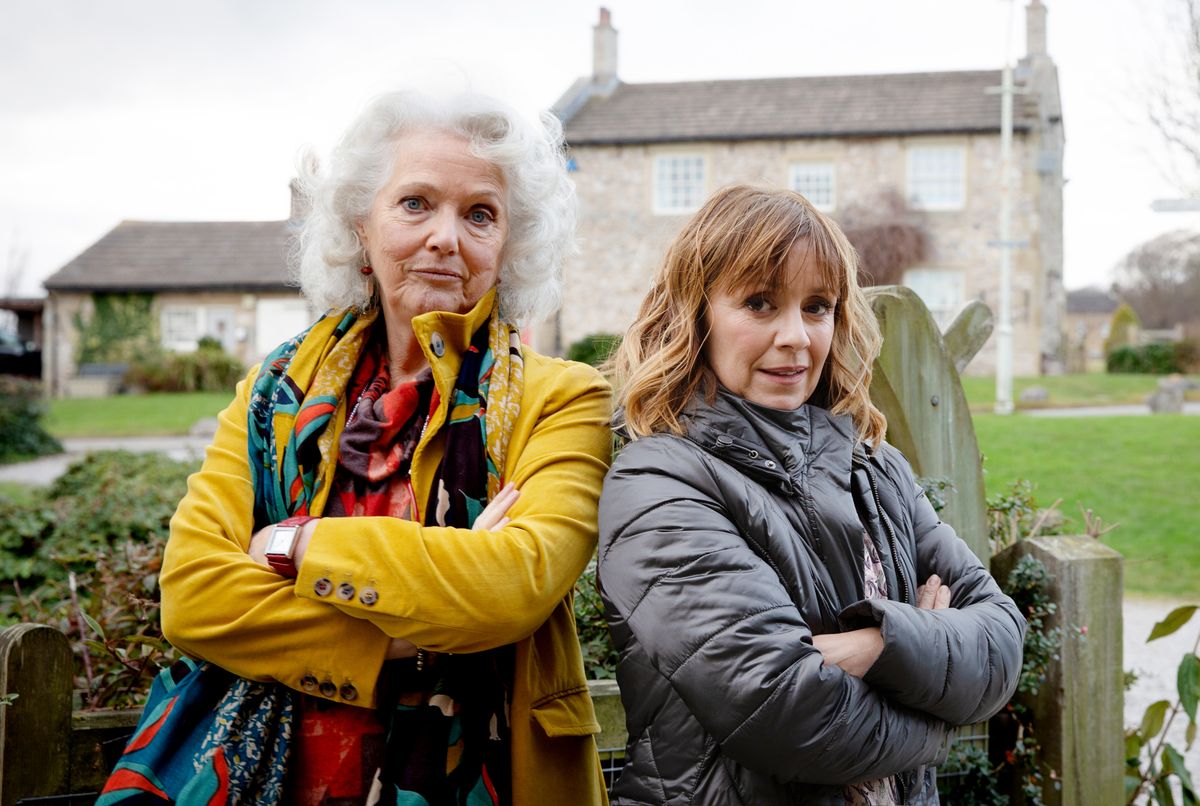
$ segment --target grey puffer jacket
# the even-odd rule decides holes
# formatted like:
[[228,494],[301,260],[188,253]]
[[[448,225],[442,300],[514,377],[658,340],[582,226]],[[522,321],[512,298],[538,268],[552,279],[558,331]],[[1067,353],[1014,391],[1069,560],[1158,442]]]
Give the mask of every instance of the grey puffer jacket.
[[[1000,709],[1015,689],[1021,664],[1025,620],[966,545],[938,518],[900,453],[886,444],[871,454],[856,444],[852,422],[809,404],[789,413],[757,406],[722,390],[712,406],[696,401],[686,417],[686,438],[663,434],[637,440],[624,447],[608,474],[600,503],[599,585],[620,659],[618,675],[629,731],[625,768],[613,791],[613,804],[842,804],[844,785],[898,774],[899,796],[907,803],[938,803],[934,774],[949,727],[982,720]],[[885,649],[863,680],[826,665],[811,636],[880,625]],[[864,529],[874,543],[884,568],[890,600],[863,598]],[[915,607],[915,588],[934,572],[953,590],[951,608],[935,611]]]

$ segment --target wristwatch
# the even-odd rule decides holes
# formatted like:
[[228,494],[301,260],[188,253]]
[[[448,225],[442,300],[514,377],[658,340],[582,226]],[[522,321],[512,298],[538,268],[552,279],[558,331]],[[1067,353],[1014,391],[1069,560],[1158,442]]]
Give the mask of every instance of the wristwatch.
[[275,525],[267,544],[265,555],[267,561],[271,568],[281,575],[293,578],[297,576],[297,569],[293,558],[296,541],[304,524],[317,519],[312,516],[295,516],[286,519]]

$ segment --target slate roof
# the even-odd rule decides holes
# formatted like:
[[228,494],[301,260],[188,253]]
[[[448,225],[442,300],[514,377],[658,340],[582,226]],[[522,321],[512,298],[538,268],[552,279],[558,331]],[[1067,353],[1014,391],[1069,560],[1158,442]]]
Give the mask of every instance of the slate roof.
[[1109,292],[1096,286],[1066,291],[1066,307],[1068,313],[1079,314],[1112,314],[1120,304],[1119,299]]
[[288,221],[248,222],[174,222],[124,221],[48,278],[44,284],[47,289],[61,291],[104,291],[245,290],[249,291],[278,290],[289,287],[287,259],[291,230]]
[[[619,83],[609,96],[593,96],[564,122],[565,136],[570,145],[726,140],[777,139],[918,134],[996,132],[1000,130],[1000,95],[984,91],[1001,84],[1001,70],[805,77],[634,84]],[[1016,96],[1014,102],[1014,130],[1029,130],[1035,110],[1033,95]]]

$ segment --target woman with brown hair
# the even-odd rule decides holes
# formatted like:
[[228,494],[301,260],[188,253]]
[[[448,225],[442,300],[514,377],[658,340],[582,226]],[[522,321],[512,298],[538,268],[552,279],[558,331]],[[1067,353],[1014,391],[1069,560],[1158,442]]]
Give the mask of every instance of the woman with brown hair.
[[630,440],[609,472],[601,498],[599,578],[620,660],[618,675],[630,730],[625,769],[612,794],[615,804],[937,803],[934,775],[949,727],[985,719],[1009,700],[1020,670],[1024,620],[969,549],[936,515],[901,454],[883,441],[887,423],[867,394],[881,338],[857,279],[856,254],[836,225],[796,193],[737,186],[718,191],[679,233],[615,359],[623,435]]

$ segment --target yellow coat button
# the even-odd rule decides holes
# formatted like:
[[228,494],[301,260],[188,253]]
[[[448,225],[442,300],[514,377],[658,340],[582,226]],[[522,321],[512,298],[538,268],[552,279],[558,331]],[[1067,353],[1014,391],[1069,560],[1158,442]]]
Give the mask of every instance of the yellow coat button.
[[443,337],[439,333],[435,332],[431,335],[430,346],[432,353],[439,358],[444,356],[445,348]]
[[318,680],[312,675],[305,675],[300,682],[301,688],[305,691],[310,693],[316,691],[318,687]]
[[374,588],[368,587],[361,590],[359,594],[359,599],[362,604],[366,606],[373,606],[378,602],[379,596],[377,591]]
[[322,577],[315,581],[313,587],[315,594],[320,597],[326,597],[332,592],[333,588],[332,582],[327,578]]
[[338,585],[336,594],[338,598],[344,601],[349,601],[353,600],[356,591],[354,586],[350,583],[344,582]]
[[338,690],[336,685],[330,680],[321,682],[319,688],[320,694],[328,698],[332,698],[336,695]]
[[357,699],[358,694],[356,688],[351,684],[348,683],[341,686],[339,693],[342,699],[349,702]]

